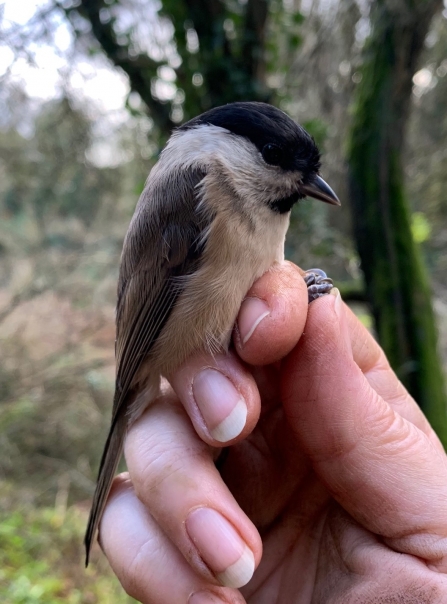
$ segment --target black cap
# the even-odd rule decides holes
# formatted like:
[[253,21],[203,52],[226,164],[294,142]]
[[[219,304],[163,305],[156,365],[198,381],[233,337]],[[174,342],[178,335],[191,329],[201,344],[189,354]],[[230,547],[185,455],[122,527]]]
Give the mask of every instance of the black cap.
[[320,167],[320,154],[313,138],[284,112],[269,104],[257,102],[236,102],[212,109],[182,125],[178,130],[186,130],[204,124],[209,124],[224,128],[236,135],[243,136],[249,140],[262,152],[266,145],[277,145],[282,151],[282,158],[278,165],[286,171],[298,170],[302,172],[305,180],[308,175],[317,173]]

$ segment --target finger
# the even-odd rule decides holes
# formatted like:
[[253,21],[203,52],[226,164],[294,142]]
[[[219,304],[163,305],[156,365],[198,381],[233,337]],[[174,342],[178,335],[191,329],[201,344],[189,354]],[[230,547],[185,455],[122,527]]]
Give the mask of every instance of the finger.
[[169,379],[172,386],[185,408],[198,435],[207,443],[214,446],[221,446],[245,438],[253,429],[259,417],[260,411],[260,401],[259,392],[254,377],[235,355],[231,352],[227,354],[217,354],[213,356],[204,352],[188,359]]
[[[202,353],[190,359],[169,378],[170,382],[183,404],[197,432],[204,441],[215,446],[243,439],[252,431],[260,415],[260,402],[259,391],[252,373],[248,372],[235,355],[213,355]],[[279,360],[295,346],[302,333],[307,311],[307,290],[299,269],[293,264],[286,262],[277,265],[260,278],[250,291],[242,305],[234,335],[235,346],[240,357],[247,362],[255,365],[269,363]]]
[[371,334],[347,306],[343,304],[343,322],[349,334],[353,358],[364,374],[372,388],[403,417],[411,422],[426,434],[441,451],[442,445],[422,412],[420,408],[394,373],[383,351]]
[[128,594],[144,604],[217,604],[231,603],[243,604],[244,600],[237,590],[218,587],[211,584],[194,572],[180,553],[161,530],[156,522],[136,496],[127,474],[116,477],[100,526],[100,542],[113,570]]
[[301,275],[302,271],[295,265],[289,262],[285,262],[275,265],[253,285],[242,304],[237,321],[233,338],[237,352],[244,361],[252,365],[265,365],[273,363],[285,357],[294,347],[302,334],[306,320],[308,303],[307,288]]
[[164,399],[154,404],[130,429],[125,446],[125,455],[133,486],[138,497],[145,505],[165,533],[183,554],[190,565],[208,581],[231,587],[240,587],[249,581],[260,558],[262,546],[257,530],[240,508],[224,483],[213,462],[211,449],[199,439],[180,404]]
[[370,530],[385,537],[391,545],[399,551],[416,555],[434,562],[444,557],[447,551],[447,528],[445,522],[447,511],[447,466],[445,457],[417,427],[394,411],[370,385],[353,358],[349,332],[344,324],[344,305],[332,295],[311,304],[305,334],[285,363],[283,389],[285,411],[301,445],[310,458],[317,473],[332,494],[350,514]]

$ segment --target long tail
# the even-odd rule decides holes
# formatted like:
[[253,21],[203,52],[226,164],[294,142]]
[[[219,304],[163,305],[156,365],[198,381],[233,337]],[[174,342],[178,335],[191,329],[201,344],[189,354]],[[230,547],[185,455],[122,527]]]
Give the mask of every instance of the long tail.
[[116,416],[111,426],[105,446],[100,464],[97,483],[94,495],[84,541],[86,550],[86,554],[85,565],[88,566],[91,547],[96,534],[111,487],[116,470],[122,454],[125,436],[128,423],[128,418],[125,412],[121,411]]

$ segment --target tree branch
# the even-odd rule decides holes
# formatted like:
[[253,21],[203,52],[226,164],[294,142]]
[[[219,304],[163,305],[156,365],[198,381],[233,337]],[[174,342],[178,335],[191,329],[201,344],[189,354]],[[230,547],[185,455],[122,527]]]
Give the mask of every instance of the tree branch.
[[59,3],[60,8],[69,16],[71,12],[75,11],[91,23],[93,35],[109,59],[126,73],[129,78],[131,89],[139,94],[141,98],[148,108],[156,126],[166,135],[175,125],[170,116],[170,106],[155,99],[152,94],[152,80],[157,74],[157,68],[162,64],[153,60],[146,54],[130,55],[128,47],[118,42],[113,26],[113,21],[103,22],[100,17],[101,9],[107,9],[108,5],[102,0],[81,0],[80,6],[73,8],[65,8]]
[[244,27],[242,51],[242,56],[244,63],[244,68],[261,88],[264,89],[264,93],[268,96],[265,84],[265,50],[266,27],[269,5],[267,0],[248,0],[247,4]]

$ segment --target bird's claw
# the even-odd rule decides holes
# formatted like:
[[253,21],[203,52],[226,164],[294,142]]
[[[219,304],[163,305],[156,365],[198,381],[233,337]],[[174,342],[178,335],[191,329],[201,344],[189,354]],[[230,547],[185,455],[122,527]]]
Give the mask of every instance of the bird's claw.
[[304,278],[308,291],[308,302],[311,303],[312,301],[329,293],[333,287],[333,283],[331,279],[327,277],[326,273],[322,270],[317,268],[310,269],[305,272]]

